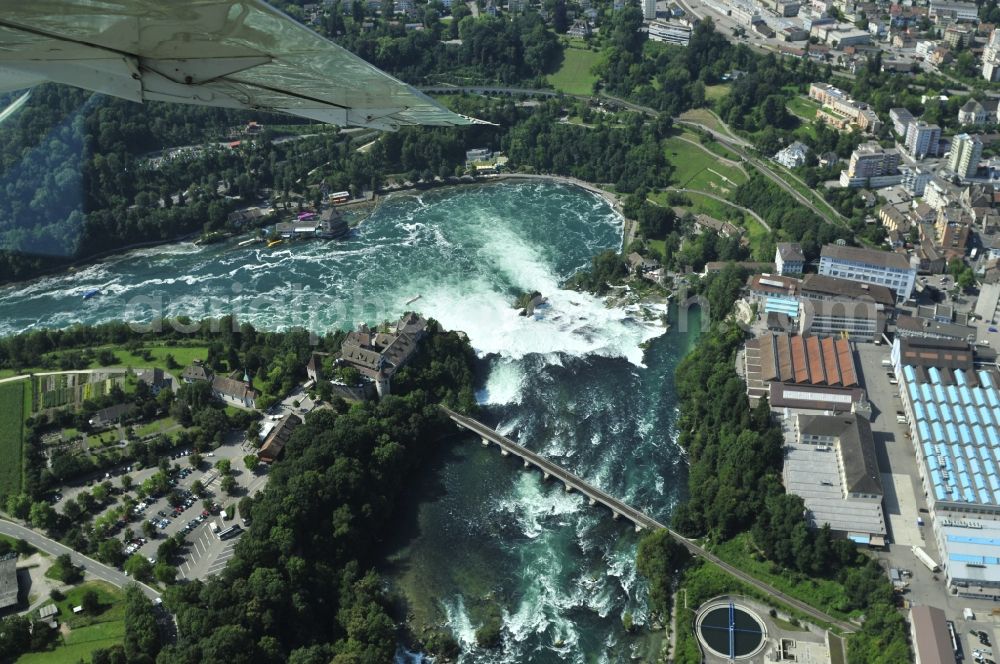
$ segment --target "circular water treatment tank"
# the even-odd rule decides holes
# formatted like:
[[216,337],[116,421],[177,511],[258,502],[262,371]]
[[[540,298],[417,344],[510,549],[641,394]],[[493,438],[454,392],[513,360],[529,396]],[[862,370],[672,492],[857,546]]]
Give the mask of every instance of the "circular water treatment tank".
[[763,622],[755,613],[744,607],[728,602],[717,602],[703,608],[697,619],[697,635],[703,646],[715,656],[728,659],[746,659],[755,655],[765,646],[766,630]]

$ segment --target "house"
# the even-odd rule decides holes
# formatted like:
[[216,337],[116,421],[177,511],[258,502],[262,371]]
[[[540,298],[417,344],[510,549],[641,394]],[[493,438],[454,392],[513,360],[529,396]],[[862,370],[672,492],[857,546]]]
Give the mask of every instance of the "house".
[[11,551],[0,557],[0,609],[6,608],[17,604],[19,591],[16,566],[18,557],[16,552]]
[[972,125],[979,126],[997,123],[997,117],[998,99],[988,99],[983,102],[978,101],[975,99],[970,99],[958,110],[958,123],[961,125]]
[[95,412],[89,420],[89,424],[96,428],[101,428],[110,426],[124,419],[133,408],[133,404],[126,403],[124,404],[118,404]]
[[190,383],[202,381],[211,381],[215,373],[200,360],[195,360],[192,364],[185,368],[182,374],[182,380],[186,383]]
[[228,404],[245,408],[255,408],[258,394],[251,386],[249,382],[227,377],[215,376],[211,384],[213,396]]
[[137,382],[146,384],[153,395],[157,395],[162,389],[172,389],[172,380],[166,377],[162,369],[156,368],[152,369],[144,369],[138,372],[137,377]]
[[786,168],[793,169],[805,165],[809,151],[809,147],[798,141],[797,140],[774,155],[774,160]]
[[271,431],[266,438],[258,453],[258,457],[263,463],[271,464],[279,458],[283,451],[292,434],[297,427],[302,424],[302,419],[293,413],[287,413]]
[[799,274],[803,273],[805,258],[800,243],[782,242],[777,244],[775,259],[775,264],[779,275]]
[[645,273],[660,268],[659,262],[654,259],[642,256],[635,252],[631,252],[627,258],[628,262],[633,275],[640,276]]

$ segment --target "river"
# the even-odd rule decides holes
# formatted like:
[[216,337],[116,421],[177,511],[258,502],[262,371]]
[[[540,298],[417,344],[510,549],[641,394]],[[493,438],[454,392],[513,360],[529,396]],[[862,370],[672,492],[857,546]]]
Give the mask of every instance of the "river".
[[[409,308],[438,319],[446,328],[464,330],[483,361],[483,384],[478,396],[487,421],[605,490],[664,521],[683,494],[687,468],[676,442],[673,372],[677,362],[691,347],[694,335],[664,329],[633,310],[609,308],[593,296],[558,289],[559,284],[603,249],[621,247],[622,221],[604,199],[573,186],[533,181],[500,183],[388,197],[365,223],[343,241],[238,248],[232,243],[202,247],[187,243],[140,250],[65,274],[0,289],[0,333],[8,334],[36,327],[185,315],[196,318],[232,313],[262,329],[303,325],[317,331],[394,318]],[[633,567],[637,537],[629,526],[531,471],[467,436],[456,436],[415,485],[398,534],[387,544],[387,584],[406,596],[415,626],[444,625],[463,646],[462,662],[625,662],[656,647],[656,641],[627,633],[621,624],[626,611],[641,625],[646,621],[645,590]],[[475,645],[475,628],[493,611],[503,620],[500,649],[486,652]],[[510,304],[518,292],[539,289],[549,300],[530,317],[520,317]],[[83,301],[82,294],[97,289],[102,294]],[[399,660],[420,660],[401,651]]]

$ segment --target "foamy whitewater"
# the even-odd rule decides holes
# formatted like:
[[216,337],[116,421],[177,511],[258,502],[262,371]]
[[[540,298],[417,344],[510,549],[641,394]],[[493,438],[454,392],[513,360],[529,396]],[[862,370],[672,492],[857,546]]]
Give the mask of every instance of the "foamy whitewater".
[[[465,333],[489,368],[478,395],[485,420],[609,492],[664,520],[681,493],[686,471],[675,441],[674,367],[692,339],[644,321],[638,311],[609,308],[591,295],[561,290],[558,286],[602,250],[621,247],[621,220],[603,199],[574,187],[541,182],[507,183],[389,197],[349,238],[339,241],[237,248],[234,243],[201,247],[186,243],[137,251],[65,274],[0,290],[0,333],[114,320],[146,322],[158,316],[204,317],[232,314],[265,330],[302,326],[321,333],[331,328],[392,319],[412,309]],[[621,622],[627,611],[640,626],[646,621],[645,590],[634,569],[636,537],[629,526],[551,482],[469,439],[454,442],[442,467],[417,481],[438,487],[418,508],[419,534],[405,544],[404,563],[390,581],[400,589],[422,588],[412,601],[460,643],[463,663],[524,662],[626,662],[643,649],[642,638],[626,633]],[[503,623],[499,649],[479,649],[475,635],[488,608],[499,609]],[[538,290],[549,300],[529,319],[510,306],[518,293]],[[400,647],[398,662],[421,662],[423,656]],[[84,301],[82,295],[95,288],[102,294]]]

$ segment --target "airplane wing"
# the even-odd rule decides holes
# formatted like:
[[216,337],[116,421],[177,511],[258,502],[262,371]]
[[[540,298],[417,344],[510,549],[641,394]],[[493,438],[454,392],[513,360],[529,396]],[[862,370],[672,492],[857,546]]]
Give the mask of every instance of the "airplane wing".
[[332,124],[392,130],[407,125],[455,126],[482,122],[447,110],[428,97],[307,28],[260,0],[0,0],[0,92],[25,88],[49,80],[135,101],[154,100],[241,109],[277,111]]

